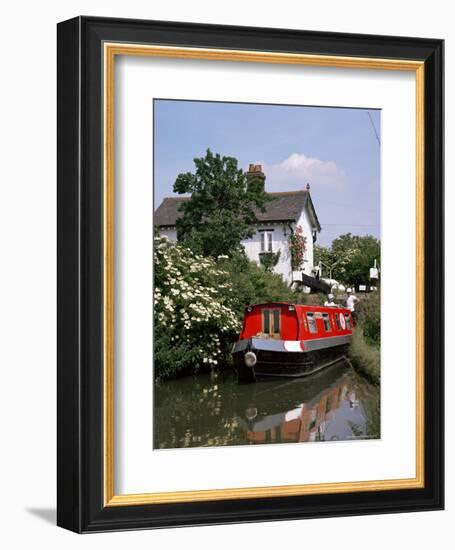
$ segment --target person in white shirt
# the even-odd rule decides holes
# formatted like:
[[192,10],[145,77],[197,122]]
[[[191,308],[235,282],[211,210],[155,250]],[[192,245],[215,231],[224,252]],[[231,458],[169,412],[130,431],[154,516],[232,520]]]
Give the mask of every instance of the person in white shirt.
[[349,289],[348,288],[347,294],[348,296],[346,300],[346,306],[350,311],[355,321],[356,319],[355,308],[355,304],[358,300],[358,299],[355,295],[353,290]]
[[324,306],[329,307],[336,307],[336,303],[334,301],[334,295],[330,293],[329,295],[328,293],[327,299],[324,304]]

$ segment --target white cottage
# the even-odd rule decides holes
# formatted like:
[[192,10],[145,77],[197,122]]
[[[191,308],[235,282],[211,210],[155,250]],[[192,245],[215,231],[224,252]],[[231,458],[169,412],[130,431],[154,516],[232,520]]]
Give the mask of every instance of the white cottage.
[[[296,191],[268,193],[271,200],[267,202],[265,212],[256,211],[257,222],[255,235],[241,242],[249,259],[260,264],[262,254],[280,252],[279,260],[273,271],[280,274],[285,281],[290,285],[297,282],[322,290],[320,282],[313,279],[315,273],[313,262],[313,247],[317,234],[321,229],[310,194],[310,187],[308,183],[305,189]],[[161,234],[166,235],[172,240],[177,241],[176,222],[180,215],[179,209],[182,203],[190,197],[166,197],[155,212],[154,225],[158,227]],[[306,247],[302,270],[293,273],[291,266],[291,254],[289,248],[289,236],[299,225],[302,230],[302,234],[306,239]],[[265,184],[265,176],[260,165],[250,164],[247,175],[262,178]]]

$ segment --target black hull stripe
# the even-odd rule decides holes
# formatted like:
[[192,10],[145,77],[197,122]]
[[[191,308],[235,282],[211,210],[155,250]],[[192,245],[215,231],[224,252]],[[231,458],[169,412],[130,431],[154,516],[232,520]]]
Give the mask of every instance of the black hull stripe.
[[255,369],[255,376],[260,378],[267,377],[285,377],[290,378],[303,377],[310,376],[321,370],[326,368],[336,363],[343,361],[347,361],[346,356],[342,355],[337,358],[318,366],[312,370],[308,372],[288,373],[284,373],[278,370],[272,373],[265,373],[260,371],[260,367],[257,369]]

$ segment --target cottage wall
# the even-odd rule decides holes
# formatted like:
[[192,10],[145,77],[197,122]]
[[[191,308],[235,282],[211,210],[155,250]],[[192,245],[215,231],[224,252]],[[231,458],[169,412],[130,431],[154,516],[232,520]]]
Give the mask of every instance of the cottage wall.
[[160,234],[164,236],[166,236],[171,240],[175,242],[177,241],[177,233],[176,228],[160,228],[159,231]]
[[[280,274],[288,284],[292,284],[291,254],[289,249],[288,242],[290,232],[289,225],[277,224],[265,224],[260,226],[252,238],[243,240],[242,243],[250,260],[255,261],[258,265],[260,264],[261,242],[261,230],[273,229],[273,253],[281,251],[279,262],[274,268],[274,272]],[[304,273],[311,276],[313,267],[313,244],[312,229],[305,210],[303,210],[296,223],[292,223],[291,226],[294,230],[299,224],[303,230],[303,236],[306,237],[306,245],[305,260],[303,268]]]
[[[292,281],[292,274],[289,247],[288,246],[288,239],[290,231],[288,227],[281,224],[263,224],[258,229],[262,230],[273,229],[272,252],[275,253],[281,251],[279,262],[275,267],[273,271],[281,275],[286,282],[290,284]],[[261,231],[258,230],[252,238],[243,240],[241,242],[249,259],[260,265],[261,241]]]
[[[259,225],[257,232],[251,238],[242,240],[241,242],[249,259],[260,265],[261,241],[261,230],[273,229],[272,250],[275,253],[281,251],[279,260],[273,271],[282,276],[283,280],[290,284],[292,283],[291,257],[289,249],[288,242],[290,231],[288,224],[264,224]],[[312,275],[313,261],[313,247],[312,230],[305,210],[303,210],[296,223],[290,224],[294,229],[299,224],[303,229],[303,234],[306,238],[306,247],[305,260],[303,270],[305,274]],[[160,228],[160,233],[166,236],[173,241],[177,241],[177,237],[176,228]]]

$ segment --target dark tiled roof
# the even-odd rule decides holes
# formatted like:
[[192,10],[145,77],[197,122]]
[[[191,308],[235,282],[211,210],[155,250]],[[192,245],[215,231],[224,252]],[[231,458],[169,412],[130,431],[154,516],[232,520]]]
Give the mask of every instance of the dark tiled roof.
[[[256,216],[259,222],[289,222],[297,220],[303,208],[307,207],[310,220],[313,227],[320,232],[321,228],[312,202],[310,193],[306,190],[297,191],[270,193],[266,193],[273,199],[265,205],[266,210],[264,213],[256,210]],[[166,197],[155,212],[154,225],[161,227],[175,226],[177,220],[181,215],[179,209],[182,203],[188,200],[191,197]]]

